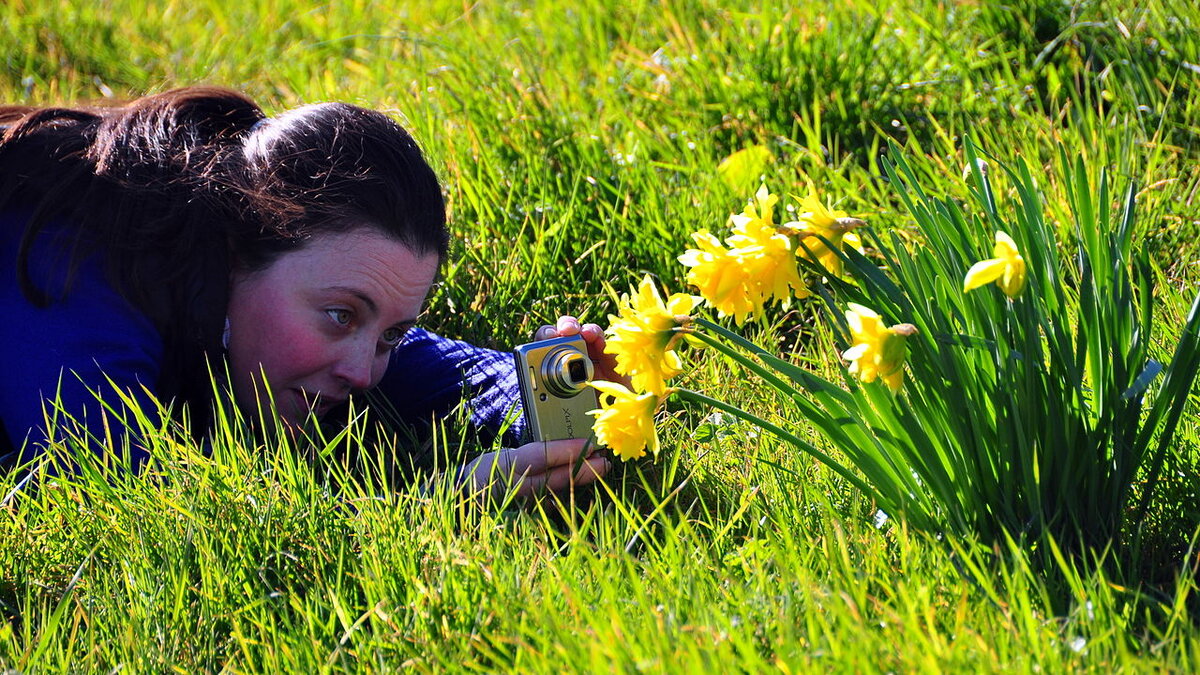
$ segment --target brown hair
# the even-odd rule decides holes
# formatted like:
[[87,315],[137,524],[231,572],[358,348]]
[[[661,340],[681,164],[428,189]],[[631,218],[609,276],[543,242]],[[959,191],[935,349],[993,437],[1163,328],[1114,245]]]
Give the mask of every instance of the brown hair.
[[444,259],[449,242],[439,182],[411,137],[400,125],[383,113],[343,103],[310,104],[269,119],[254,101],[235,91],[211,87],[190,87],[139,98],[123,106],[54,108],[0,105],[0,210],[27,215],[16,272],[26,298],[42,307],[56,299],[31,279],[29,253],[38,236],[59,236],[70,253],[66,289],[83,256],[101,254],[109,281],[156,325],[167,349],[157,390],[163,400],[205,401],[211,393],[205,355],[218,352],[232,269],[264,269],[285,252],[301,248],[312,236],[370,226],[421,254],[434,253]]

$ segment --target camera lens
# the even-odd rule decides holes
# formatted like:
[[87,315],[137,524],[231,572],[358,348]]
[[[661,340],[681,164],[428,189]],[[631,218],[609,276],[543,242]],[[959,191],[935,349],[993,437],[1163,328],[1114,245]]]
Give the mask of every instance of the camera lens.
[[573,397],[585,389],[593,373],[593,367],[589,358],[577,348],[564,345],[551,350],[546,356],[542,363],[541,373],[543,381],[549,391],[560,398],[568,398]]
[[577,384],[587,381],[587,372],[582,360],[576,359],[570,361],[568,367],[569,375],[572,382]]

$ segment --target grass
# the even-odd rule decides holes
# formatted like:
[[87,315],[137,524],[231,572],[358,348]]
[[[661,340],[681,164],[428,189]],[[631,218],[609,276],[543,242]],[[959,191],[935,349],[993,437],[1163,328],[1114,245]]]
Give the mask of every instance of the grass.
[[[208,459],[166,431],[155,435],[162,479],[84,475],[25,496],[0,512],[0,668],[22,671],[152,671],[621,670],[1142,670],[1195,671],[1197,658],[1198,427],[1193,393],[1148,517],[1135,524],[1140,546],[1058,557],[1051,545],[993,544],[916,532],[894,519],[875,521],[876,507],[839,476],[746,426],[673,405],[662,423],[665,453],[657,462],[625,465],[598,496],[580,495],[579,508],[472,509],[449,491],[389,482],[343,456],[364,429],[311,451],[239,436],[234,419]],[[737,149],[763,145],[772,158],[763,175],[777,193],[801,194],[809,183],[881,232],[910,235],[914,227],[878,162],[891,139],[903,147],[925,192],[965,205],[963,137],[1005,163],[1021,158],[1044,194],[1046,223],[1073,223],[1059,152],[1138,190],[1137,242],[1155,263],[1156,359],[1168,359],[1194,292],[1200,200],[1200,10],[1181,2],[912,3],[881,13],[873,3],[656,3],[407,3],[381,10],[365,0],[309,5],[292,0],[48,2],[14,1],[0,7],[0,91],[6,101],[41,103],[137,94],[200,81],[240,87],[275,111],[310,101],[340,99],[392,110],[406,121],[440,170],[459,242],[428,312],[428,326],[447,334],[506,348],[564,309],[600,321],[612,307],[608,289],[624,290],[647,271],[680,290],[684,271],[675,260],[694,228],[720,228],[758,185],[726,185],[716,166]],[[806,304],[749,329],[750,337],[835,380],[832,337]],[[817,436],[764,389],[725,386],[726,399]],[[695,353],[685,384],[697,388],[741,381],[737,368],[710,353]],[[377,453],[406,453],[410,446],[382,444]]]

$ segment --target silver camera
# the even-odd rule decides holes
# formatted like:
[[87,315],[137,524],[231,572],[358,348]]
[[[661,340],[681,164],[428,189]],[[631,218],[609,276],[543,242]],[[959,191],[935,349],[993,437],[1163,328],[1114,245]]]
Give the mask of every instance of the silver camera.
[[585,341],[579,336],[569,336],[528,343],[514,348],[517,375],[527,424],[527,439],[534,441],[590,437],[593,419],[585,413],[599,407],[596,391],[587,384],[594,377],[594,367],[588,355]]

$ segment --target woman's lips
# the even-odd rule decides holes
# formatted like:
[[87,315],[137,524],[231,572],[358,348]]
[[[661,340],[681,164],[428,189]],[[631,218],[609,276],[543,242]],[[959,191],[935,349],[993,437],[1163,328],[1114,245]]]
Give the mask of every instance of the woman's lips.
[[311,411],[318,417],[322,417],[332,408],[342,403],[342,399],[322,395],[319,393],[310,393],[302,389],[295,389],[294,391],[299,401],[299,406],[301,410],[306,412]]

